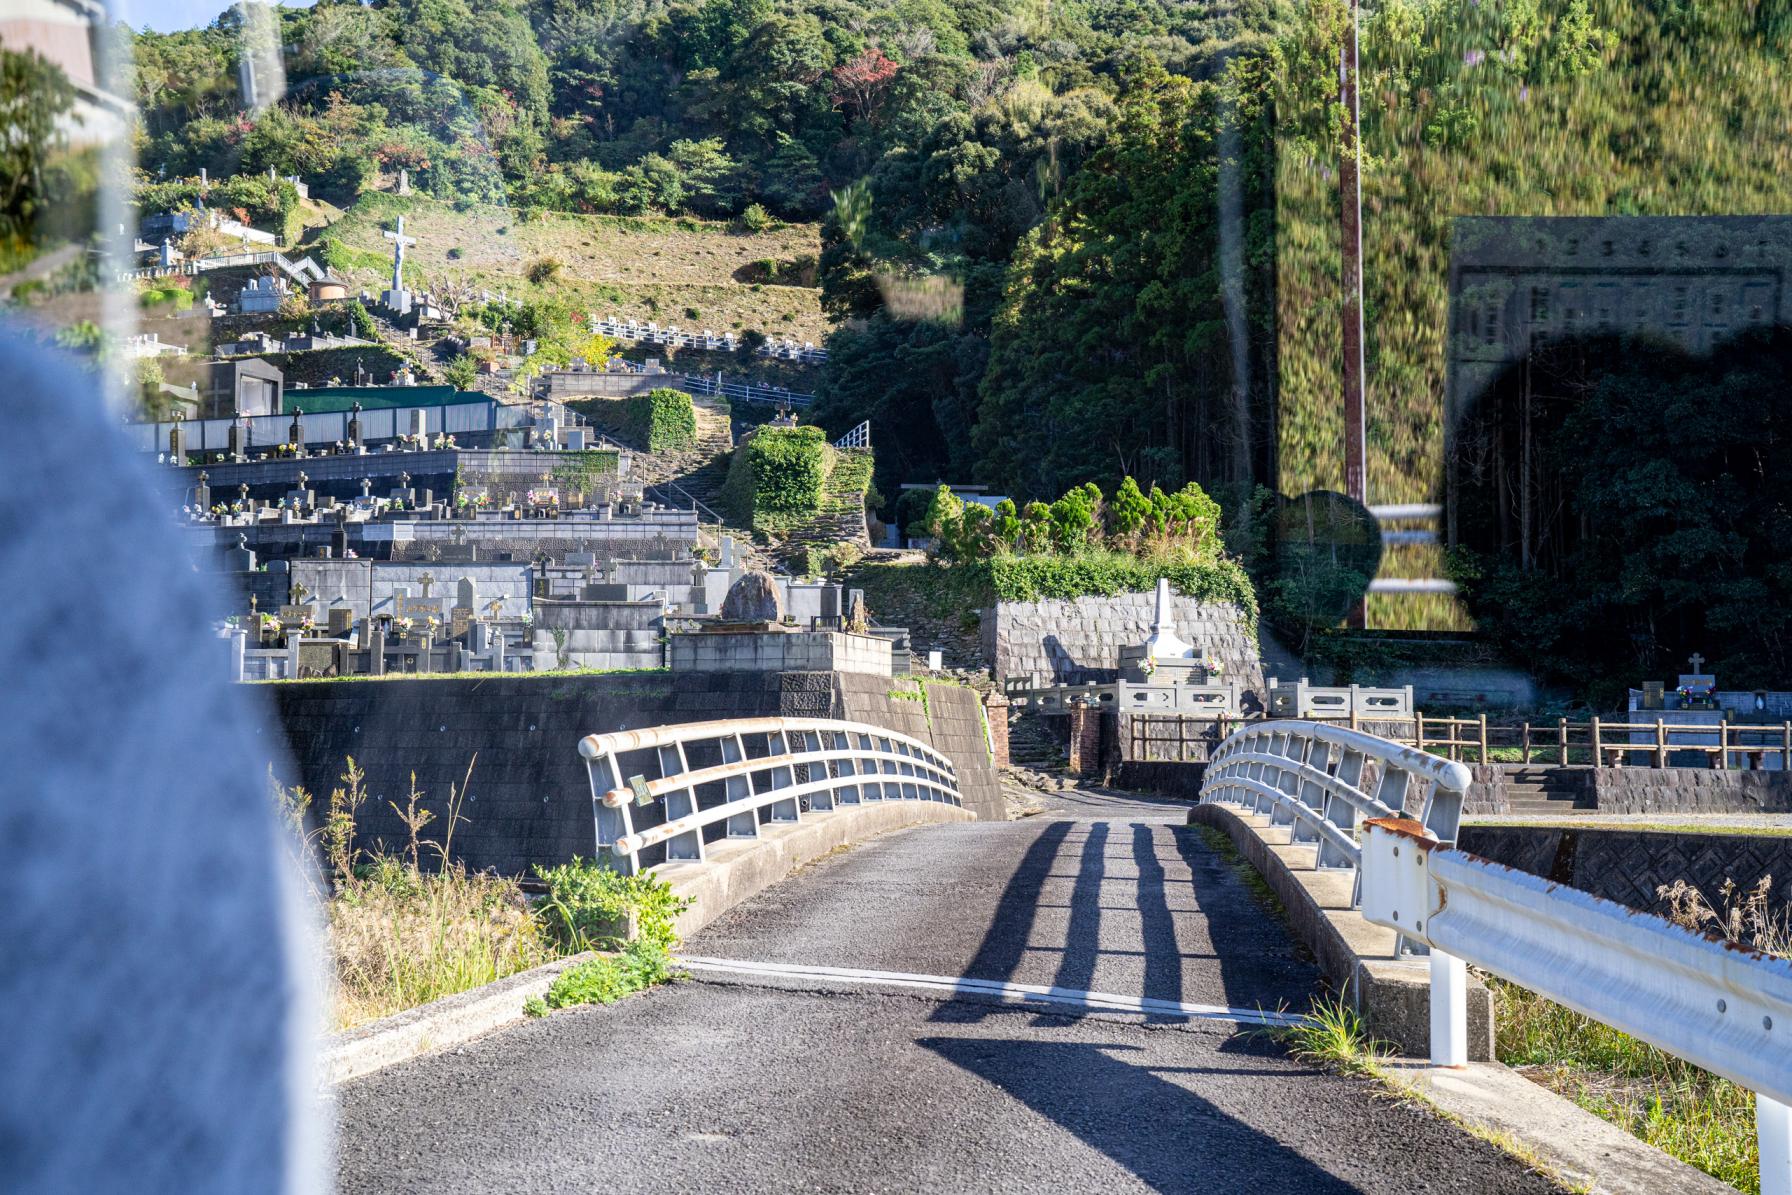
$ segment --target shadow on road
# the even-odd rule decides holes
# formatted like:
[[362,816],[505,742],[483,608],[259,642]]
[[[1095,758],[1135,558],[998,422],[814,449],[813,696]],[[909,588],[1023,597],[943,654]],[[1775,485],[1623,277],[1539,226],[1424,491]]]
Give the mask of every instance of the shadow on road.
[[1246,1124],[1202,1096],[1122,1057],[1139,1046],[970,1038],[931,1037],[918,1039],[918,1044],[993,1085],[1120,1164],[1157,1192],[1213,1194],[1282,1192],[1348,1192],[1357,1190],[1289,1147]]

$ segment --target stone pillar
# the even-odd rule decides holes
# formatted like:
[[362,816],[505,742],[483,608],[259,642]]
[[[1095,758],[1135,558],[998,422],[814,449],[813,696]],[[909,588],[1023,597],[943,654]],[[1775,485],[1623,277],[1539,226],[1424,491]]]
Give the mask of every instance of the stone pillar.
[[385,673],[385,660],[386,638],[384,631],[376,625],[373,629],[370,638],[370,644],[369,675],[382,677]]
[[1010,704],[1004,695],[993,690],[985,695],[983,704],[988,728],[993,763],[996,768],[1010,767],[1008,710]]
[[228,643],[229,675],[232,682],[242,682],[245,678],[245,659],[247,632],[238,628],[230,632]]

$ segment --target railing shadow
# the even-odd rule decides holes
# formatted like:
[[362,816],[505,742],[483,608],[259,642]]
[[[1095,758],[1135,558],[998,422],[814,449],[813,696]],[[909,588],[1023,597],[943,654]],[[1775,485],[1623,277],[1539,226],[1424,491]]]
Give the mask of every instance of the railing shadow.
[[[1202,1195],[1260,1195],[1264,1192],[1351,1192],[1357,1189],[1274,1138],[1247,1125],[1211,1101],[1156,1073],[1156,1068],[1131,1063],[1119,1055],[1143,1049],[1135,1045],[989,1039],[984,1037],[932,1037],[918,1039],[918,1044],[1014,1098],[1120,1164],[1153,1190],[1169,1193],[1198,1192]],[[1186,1068],[1164,1068],[1164,1074],[1187,1073]]]

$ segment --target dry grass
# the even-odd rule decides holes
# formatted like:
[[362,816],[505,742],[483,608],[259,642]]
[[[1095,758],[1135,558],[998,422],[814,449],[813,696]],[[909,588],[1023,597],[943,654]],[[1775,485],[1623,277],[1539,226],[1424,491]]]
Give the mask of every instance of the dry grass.
[[488,874],[470,874],[460,867],[425,873],[393,857],[382,857],[341,883],[329,905],[329,946],[335,965],[334,1027],[346,1028],[482,985],[551,960],[559,953],[545,940],[519,886],[512,880]]
[[[390,246],[379,234],[401,211],[417,244],[407,251],[407,263],[421,284],[445,277],[519,297],[549,291],[581,309],[698,330],[754,330],[820,343],[826,331],[817,288],[767,285],[757,288],[735,280],[736,272],[761,260],[787,261],[820,255],[818,225],[790,225],[759,233],[738,233],[729,224],[688,218],[591,216],[548,212],[524,222],[508,208],[479,207],[464,211],[424,198],[369,194],[327,229],[330,236],[365,255],[366,267],[349,270],[360,285],[375,285],[383,275],[375,266],[389,260]],[[544,257],[558,260],[564,268],[542,287],[524,280],[528,264]]]

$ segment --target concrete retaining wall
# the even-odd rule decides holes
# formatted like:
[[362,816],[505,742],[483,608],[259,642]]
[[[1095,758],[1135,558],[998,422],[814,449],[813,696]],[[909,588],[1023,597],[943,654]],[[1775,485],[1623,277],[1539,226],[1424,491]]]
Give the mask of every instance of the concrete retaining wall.
[[[1154,611],[1153,593],[1130,593],[1109,597],[1089,596],[1070,601],[1004,602],[982,613],[983,657],[993,665],[996,677],[1031,675],[1046,683],[1100,683],[1118,679],[1120,648],[1139,645],[1150,634]],[[1260,695],[1263,685],[1258,649],[1238,609],[1229,603],[1204,602],[1173,594],[1174,629],[1180,637],[1217,656],[1225,666],[1225,679],[1238,681],[1245,691]]]
[[[279,719],[290,744],[293,771],[280,779],[305,786],[321,810],[351,755],[367,774],[368,799],[360,811],[360,841],[399,848],[409,837],[389,803],[405,806],[413,772],[425,806],[440,815],[451,786],[460,785],[472,766],[472,781],[453,840],[453,853],[470,867],[514,874],[592,854],[595,842],[589,783],[575,744],[586,734],[667,724],[764,715],[834,717],[865,721],[915,736],[950,757],[957,768],[966,809],[997,821],[1005,816],[999,781],[989,762],[976,695],[970,690],[930,685],[928,705],[890,697],[890,680],[854,674],[736,672],[675,677],[665,673],[590,677],[468,676],[449,679],[316,682],[269,685]],[[441,820],[424,832],[434,838],[445,829]]]
[[1472,825],[1461,828],[1459,844],[1465,850],[1519,870],[1648,912],[1661,911],[1656,889],[1682,879],[1698,887],[1708,900],[1721,907],[1720,887],[1729,878],[1748,889],[1766,876],[1773,876],[1775,904],[1792,900],[1792,836],[1778,836],[1631,830]]

